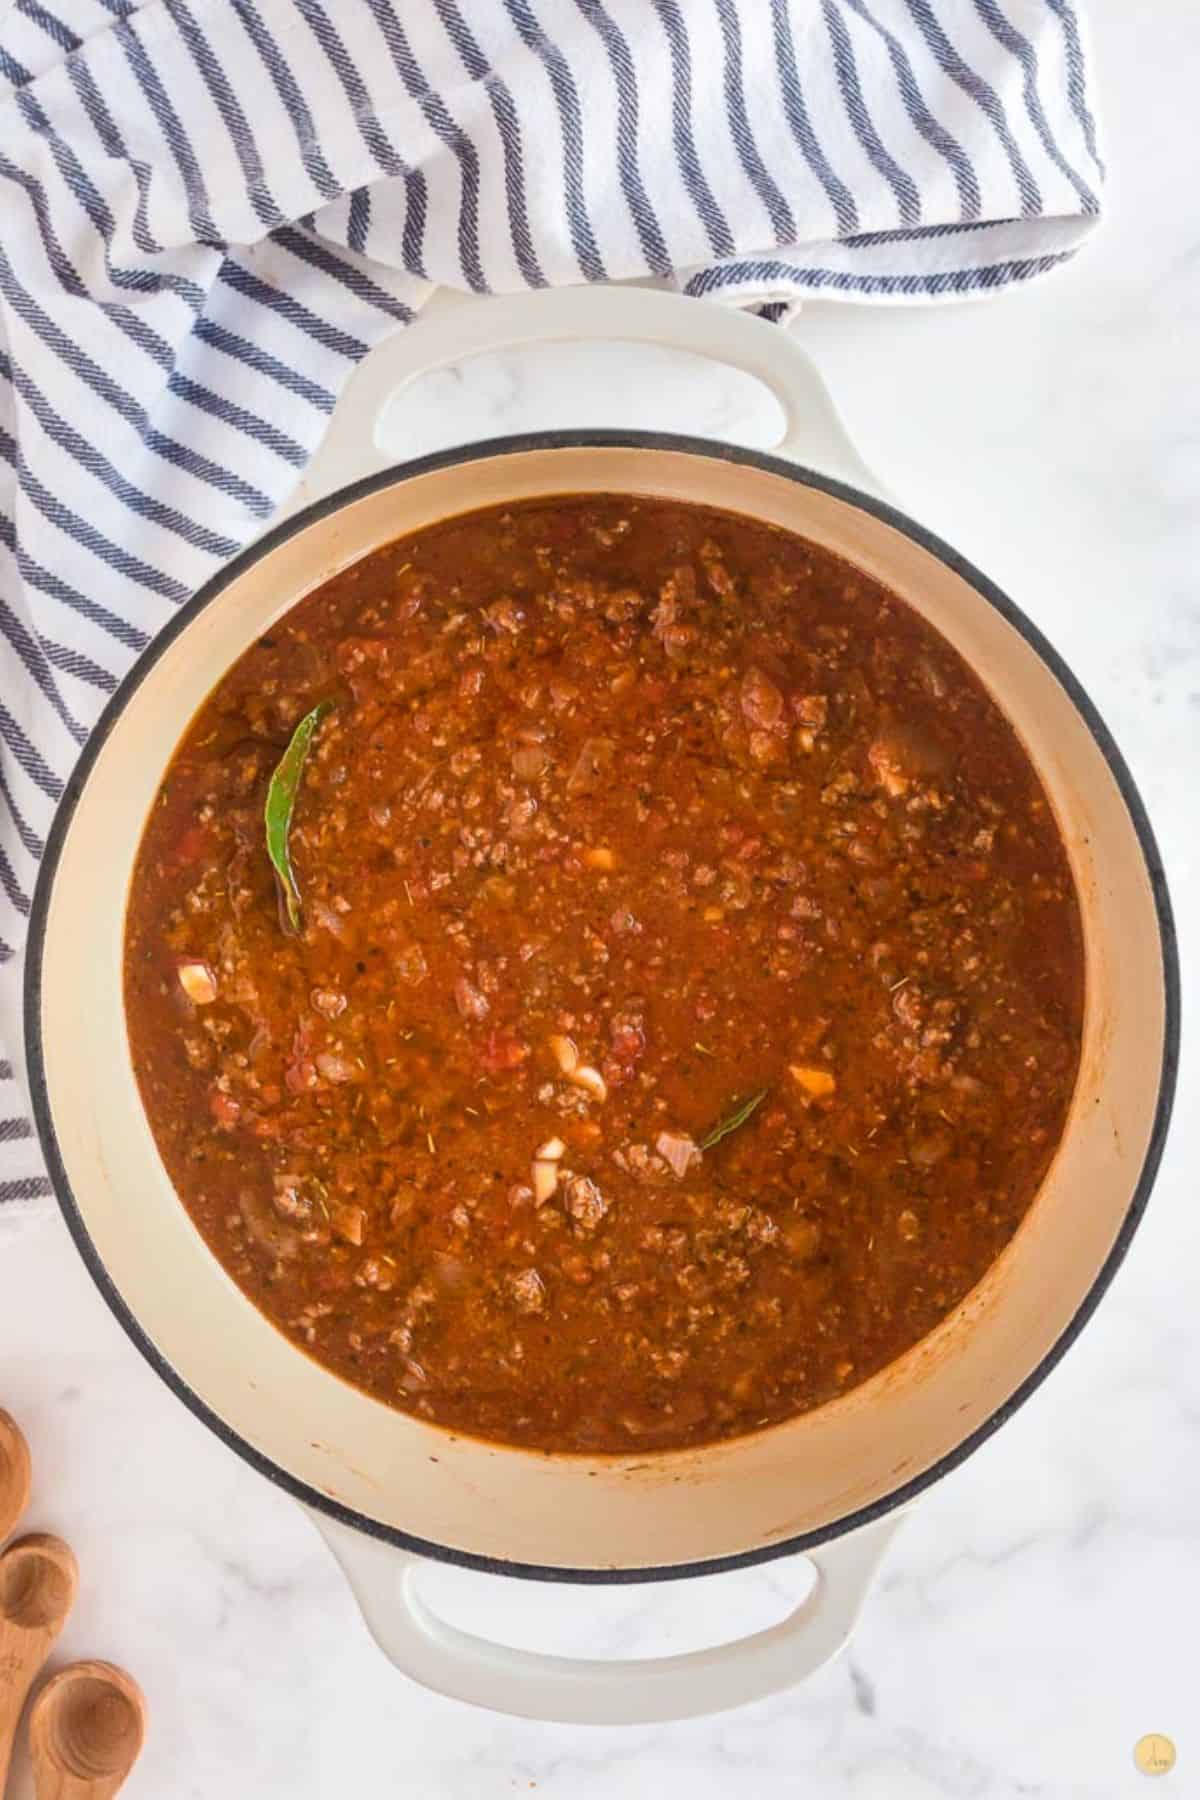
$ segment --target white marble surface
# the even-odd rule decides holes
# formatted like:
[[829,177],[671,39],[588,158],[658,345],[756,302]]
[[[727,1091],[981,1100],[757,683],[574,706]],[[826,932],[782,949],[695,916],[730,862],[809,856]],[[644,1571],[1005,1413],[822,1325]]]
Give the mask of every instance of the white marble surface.
[[[328,1800],[355,1792],[463,1800],[532,1792],[559,1800],[647,1800],[669,1786],[695,1800],[813,1795],[839,1800],[1114,1799],[1143,1792],[1130,1750],[1145,1730],[1171,1733],[1180,1755],[1164,1794],[1200,1795],[1195,1623],[1200,1611],[1200,1328],[1195,1300],[1200,1154],[1186,1059],[1176,1124],[1150,1215],[1099,1314],[1058,1371],[1005,1430],[922,1502],[896,1545],[849,1655],[792,1695],[703,1722],[630,1730],[545,1727],[475,1712],[408,1686],[372,1647],[341,1578],[301,1511],[227,1453],[163,1388],[110,1320],[55,1217],[0,1250],[0,1399],[23,1419],[38,1471],[30,1524],[62,1531],[79,1550],[83,1588],[62,1652],[114,1656],[138,1674],[151,1700],[152,1736],[127,1793],[140,1800]],[[905,504],[998,578],[1063,650],[1109,719],[1141,785],[1166,855],[1187,951],[1200,913],[1200,228],[1192,195],[1200,32],[1190,0],[1156,0],[1152,33],[1144,9],[1092,0],[1111,177],[1110,222],[1093,249],[1058,277],[993,305],[876,314],[814,306],[801,324],[866,455]],[[540,423],[658,423],[769,442],[770,409],[728,374],[627,352],[548,365],[507,357],[429,382],[408,419],[413,448]],[[543,1647],[640,1654],[736,1634],[782,1611],[801,1574],[786,1565],[659,1590],[549,1590],[440,1571],[435,1586],[455,1618]]]

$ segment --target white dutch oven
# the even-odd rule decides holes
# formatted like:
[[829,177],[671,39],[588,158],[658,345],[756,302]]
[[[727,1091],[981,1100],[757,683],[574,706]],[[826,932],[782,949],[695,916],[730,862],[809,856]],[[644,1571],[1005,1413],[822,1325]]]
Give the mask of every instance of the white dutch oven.
[[[1020,612],[961,557],[877,498],[811,364],[786,335],[748,318],[658,292],[596,289],[445,307],[372,355],[352,381],[298,510],[197,594],[113,698],[72,779],[48,846],[35,903],[27,968],[28,1056],[40,1134],[67,1221],[93,1277],[130,1336],[181,1399],[247,1461],[308,1505],[348,1576],[375,1637],[401,1669],[440,1692],[516,1714],[579,1722],[648,1721],[704,1713],[777,1691],[803,1678],[844,1644],[900,1510],[993,1432],[1052,1367],[1094,1308],[1131,1238],[1157,1167],[1170,1107],[1178,1036],[1176,955],[1161,868],[1141,803],[1108,733],[1074,678]],[[945,1323],[891,1368],[819,1411],[735,1442],[648,1457],[549,1456],[459,1437],[385,1407],[306,1358],[242,1296],[204,1244],[170,1187],[140,1105],[128,1054],[121,987],[123,917],[132,862],[162,772],[185,725],[230,663],[300,597],[383,542],[466,510],[540,495],[614,490],[705,503],[774,523],[836,550],[895,589],[957,647],[1008,714],[1038,768],[1066,838],[1084,912],[1087,963],[1086,1042],[1065,1138],[1028,1218],[995,1266]],[[716,358],[760,377],[784,404],[788,434],[775,457],[669,436],[588,432],[505,439],[383,470],[374,435],[381,406],[414,374],[491,348],[562,339],[658,341]],[[697,1575],[797,1552],[809,1554],[819,1576],[807,1601],[779,1626],[714,1650],[627,1665],[531,1655],[480,1641],[431,1616],[413,1581],[426,1556],[533,1579],[615,1582]]]

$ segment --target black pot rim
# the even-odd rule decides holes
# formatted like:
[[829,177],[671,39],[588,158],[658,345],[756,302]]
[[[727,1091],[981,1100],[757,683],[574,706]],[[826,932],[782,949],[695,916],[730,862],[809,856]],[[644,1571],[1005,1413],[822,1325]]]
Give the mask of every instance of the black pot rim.
[[[1176,1086],[1180,1040],[1180,981],[1177,940],[1165,873],[1144,804],[1130,771],[1094,703],[1062,658],[1007,595],[943,540],[892,506],[849,485],[773,455],[698,437],[666,433],[589,430],[517,434],[484,440],[403,463],[335,491],[264,534],[208,580],[155,639],[108,701],[67,784],[49,835],[31,908],[24,980],[25,1049],[36,1125],[57,1200],[76,1247],[101,1294],[129,1338],[170,1389],[219,1439],[268,1480],[314,1510],[397,1548],[484,1572],[530,1579],[596,1585],[672,1580],[752,1566],[816,1547],[900,1509],[964,1461],[1007,1421],[1044,1381],[1087,1323],[1122,1262],[1146,1208],[1163,1152]],[[291,1474],[240,1437],[196,1394],[150,1340],[111,1279],[84,1222],[62,1160],[48,1096],[41,1028],[41,981],[49,903],[61,852],[92,767],[130,699],[166,650],[224,590],[269,551],[350,503],[405,480],[455,465],[526,452],[608,448],[678,452],[756,468],[852,504],[898,530],[954,571],[1015,628],[1062,685],[1100,750],[1124,801],[1140,845],[1155,904],[1163,971],[1164,1037],[1155,1114],[1145,1156],[1124,1219],[1108,1255],[1069,1323],[1033,1371],[984,1422],[930,1467],[876,1501],[816,1530],[734,1554],[664,1566],[577,1568],[510,1561],[428,1541],[360,1514]]]

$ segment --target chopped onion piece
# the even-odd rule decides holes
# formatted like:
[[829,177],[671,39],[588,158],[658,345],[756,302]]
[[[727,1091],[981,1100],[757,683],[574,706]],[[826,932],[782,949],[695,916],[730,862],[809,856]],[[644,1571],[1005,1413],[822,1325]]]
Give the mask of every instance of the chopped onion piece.
[[537,1160],[542,1161],[558,1162],[565,1153],[566,1146],[561,1138],[553,1137],[541,1146],[536,1153]]
[[586,1176],[578,1176],[571,1179],[567,1186],[566,1210],[582,1230],[589,1231],[594,1230],[608,1211],[608,1206],[597,1184]]
[[544,749],[535,745],[522,745],[513,752],[511,760],[513,772],[519,779],[526,780],[536,779],[546,769],[549,759]]
[[314,1058],[317,1071],[325,1080],[335,1083],[342,1083],[354,1081],[359,1071],[356,1064],[344,1055],[333,1052],[321,1052]]
[[614,852],[606,846],[599,846],[586,849],[583,853],[583,861],[590,868],[605,872],[612,871],[616,865],[616,858]]
[[669,1166],[677,1177],[681,1178],[687,1173],[693,1162],[701,1160],[701,1152],[692,1138],[687,1133],[665,1130],[658,1135],[655,1146],[658,1153]]
[[348,936],[348,931],[340,914],[342,907],[336,910],[318,898],[314,898],[309,905],[309,910],[315,922],[339,939],[344,941]]
[[345,1010],[348,1003],[345,995],[334,989],[313,989],[310,995],[310,1000],[315,1009],[329,1020],[335,1019]]
[[356,1247],[363,1245],[366,1221],[366,1213],[362,1207],[351,1205],[342,1205],[335,1208],[331,1220],[333,1232],[341,1240]]
[[585,741],[567,782],[567,793],[572,796],[594,792],[608,775],[616,746],[613,739],[596,736]]
[[198,960],[190,960],[180,963],[177,972],[180,985],[188,999],[197,1005],[209,1004],[216,999],[218,990],[216,976],[208,964]]
[[534,1160],[532,1167],[532,1181],[535,1204],[540,1207],[548,1202],[554,1195],[557,1189],[559,1172],[557,1161]]
[[571,1078],[575,1085],[582,1088],[598,1101],[603,1102],[607,1099],[608,1088],[604,1078],[598,1070],[589,1065],[579,1065]]
[[454,985],[454,995],[457,1008],[464,1020],[481,1021],[490,1014],[490,1004],[485,994],[465,976],[459,976]]
[[571,1077],[577,1068],[579,1059],[577,1047],[569,1037],[554,1034],[548,1041],[562,1073]]

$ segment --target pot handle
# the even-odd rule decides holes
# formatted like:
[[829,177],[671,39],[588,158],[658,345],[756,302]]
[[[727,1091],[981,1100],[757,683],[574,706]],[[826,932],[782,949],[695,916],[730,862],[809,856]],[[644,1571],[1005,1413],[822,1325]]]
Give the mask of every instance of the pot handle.
[[372,1636],[397,1668],[416,1682],[447,1697],[510,1715],[569,1724],[645,1724],[707,1715],[787,1690],[832,1660],[848,1641],[885,1552],[903,1517],[895,1513],[807,1553],[816,1573],[814,1585],[800,1605],[778,1624],[731,1643],[684,1654],[628,1661],[587,1659],[538,1654],[505,1646],[460,1630],[435,1615],[418,1592],[424,1558],[395,1548],[308,1509],[347,1578]]
[[378,421],[397,392],[422,375],[485,353],[547,343],[602,341],[638,342],[682,350],[741,370],[765,384],[783,409],[786,430],[773,452],[882,498],[882,486],[865,466],[843,426],[816,365],[788,330],[727,306],[650,288],[597,285],[480,297],[439,289],[413,324],[385,339],[365,357],[344,388],[321,446],[288,510],[292,512],[363,476],[393,466],[395,458],[377,446]]

